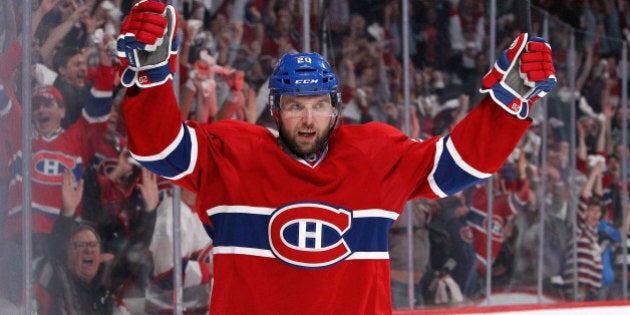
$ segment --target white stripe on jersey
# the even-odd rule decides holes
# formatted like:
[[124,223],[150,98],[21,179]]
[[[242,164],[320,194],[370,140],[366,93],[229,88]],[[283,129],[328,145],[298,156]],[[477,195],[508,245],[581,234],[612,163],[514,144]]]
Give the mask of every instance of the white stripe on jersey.
[[394,220],[398,218],[399,214],[393,211],[384,210],[378,209],[366,209],[364,210],[355,210],[352,212],[354,218],[376,217],[383,218],[388,218]]
[[[47,206],[34,202],[32,202],[31,209],[32,211],[53,215],[60,215],[60,209],[58,208]],[[22,211],[22,206],[21,204],[9,210],[8,215],[14,215],[17,213]]]
[[12,102],[10,99],[7,104],[5,109],[0,110],[0,116],[3,116],[9,113],[12,107]]
[[435,173],[443,155],[446,154],[450,155],[455,164],[464,172],[476,178],[483,179],[490,177],[492,174],[479,171],[464,161],[452,142],[452,138],[449,137],[445,144],[447,152],[443,151],[444,143],[444,136],[436,142],[436,149],[433,167],[428,178],[428,182],[433,192],[441,198],[448,196],[438,185],[435,179]]
[[96,117],[94,116],[90,116],[86,110],[85,108],[83,109],[82,110],[82,115],[85,119],[87,121],[91,124],[100,123],[104,122],[109,120],[109,113],[103,116]]
[[162,151],[157,154],[148,156],[143,156],[135,154],[131,152],[132,157],[140,162],[146,161],[151,162],[162,160],[167,158],[177,147],[183,139],[185,130],[182,125],[176,137],[171,144],[170,144]]
[[389,259],[389,252],[354,252],[345,260],[355,260],[372,259],[376,260],[378,259],[385,260]]
[[152,162],[164,160],[180,145],[184,137],[185,130],[188,130],[190,137],[190,161],[186,170],[172,177],[164,176],[164,178],[172,180],[177,180],[193,172],[198,156],[198,143],[195,131],[189,127],[182,125],[178,134],[172,143],[167,146],[164,150],[155,155],[145,156],[138,155],[131,152],[130,153],[133,158],[139,162]]
[[489,178],[492,174],[485,173],[477,170],[465,162],[456,149],[450,136],[446,144],[447,149],[450,154],[457,165],[461,168],[467,173],[475,177],[480,178]]
[[[191,140],[190,149],[190,163],[187,169],[183,172],[178,175],[171,177],[164,177],[171,180],[177,180],[182,178],[187,175],[191,174],[194,170],[197,161],[198,155],[198,143],[195,130],[191,128],[186,125],[186,127],[190,135],[190,142]],[[183,127],[180,129],[183,130]]]
[[[265,258],[276,258],[270,250],[266,250],[254,248],[239,247],[227,246],[218,246],[213,248],[213,255],[226,254],[232,254],[253,256]],[[354,252],[347,258],[344,260],[367,260],[371,259],[376,260],[385,260],[389,259],[389,252]]]
[[428,182],[433,192],[441,198],[447,197],[447,194],[440,189],[435,180],[434,176],[442,154],[443,140],[445,138],[440,138],[436,143],[436,151],[434,156],[434,160],[433,167],[428,177]]
[[[262,207],[244,206],[240,206],[236,205],[232,206],[222,205],[224,206],[220,206],[214,207],[206,211],[207,215],[210,216],[221,213],[240,213],[262,215],[270,215],[277,209],[273,208]],[[393,211],[378,209],[364,209],[360,210],[353,210],[352,214],[354,218],[366,218],[371,217],[386,218],[394,220],[398,218],[399,214]]]
[[229,206],[226,205],[214,207],[206,211],[207,215],[210,216],[221,213],[241,213],[261,215],[270,215],[276,209],[272,208],[261,207],[245,206]]
[[236,254],[254,256],[269,258],[275,258],[275,257],[270,250],[266,250],[254,248],[239,247],[229,246],[215,246],[212,250],[214,255],[221,254]]

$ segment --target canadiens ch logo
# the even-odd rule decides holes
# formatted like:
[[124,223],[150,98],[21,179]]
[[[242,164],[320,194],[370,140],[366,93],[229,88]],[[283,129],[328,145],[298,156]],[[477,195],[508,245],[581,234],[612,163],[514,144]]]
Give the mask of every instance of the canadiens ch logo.
[[43,184],[54,185],[58,185],[61,183],[62,175],[65,169],[71,169],[77,179],[81,177],[79,173],[82,164],[80,158],[75,158],[69,155],[60,152],[43,150],[35,153],[32,159],[33,180]]
[[109,174],[114,170],[118,163],[118,158],[112,158],[105,156],[101,154],[96,154],[92,163],[96,165],[97,170],[99,174]]
[[[490,230],[492,239],[496,241],[502,242],[503,240],[504,233],[503,226],[503,219],[500,217],[496,216],[492,216],[491,226]],[[488,219],[486,218],[483,222],[483,228],[487,230],[488,226]]]
[[351,228],[352,213],[348,210],[317,203],[295,203],[278,208],[272,214],[270,219],[268,233],[271,250],[277,258],[289,264],[307,268],[315,268],[328,266],[347,258],[352,252],[342,236]]
[[460,236],[464,241],[468,243],[472,243],[474,238],[473,232],[470,226],[468,225],[464,226],[466,227],[461,228],[459,232]]

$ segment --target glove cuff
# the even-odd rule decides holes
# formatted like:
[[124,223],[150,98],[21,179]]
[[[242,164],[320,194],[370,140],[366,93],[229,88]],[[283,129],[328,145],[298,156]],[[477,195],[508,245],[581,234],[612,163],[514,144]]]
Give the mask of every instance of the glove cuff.
[[126,87],[130,87],[136,85],[141,88],[146,88],[161,85],[168,81],[173,79],[173,75],[171,72],[170,62],[166,64],[155,68],[138,70],[131,67],[124,69],[121,75],[121,84]]
[[528,117],[530,104],[530,101],[515,96],[513,92],[508,92],[511,90],[509,86],[506,85],[502,82],[493,85],[490,89],[480,89],[480,93],[489,93],[492,98],[494,102],[511,115],[515,116],[520,119],[524,119]]

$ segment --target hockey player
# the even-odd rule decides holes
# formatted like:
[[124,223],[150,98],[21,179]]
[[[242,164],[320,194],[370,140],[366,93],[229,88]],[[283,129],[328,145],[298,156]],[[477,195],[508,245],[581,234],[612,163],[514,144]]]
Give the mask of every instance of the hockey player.
[[123,109],[128,125],[129,146],[133,157],[146,167],[197,194],[196,211],[214,243],[214,284],[211,302],[211,314],[378,314],[391,313],[387,231],[408,200],[418,197],[436,199],[452,194],[489,177],[503,164],[531,123],[528,113],[530,106],[554,87],[556,82],[550,47],[543,39],[521,34],[501,56],[494,67],[483,79],[483,91],[489,94],[447,135],[422,142],[410,139],[398,129],[379,123],[334,127],[340,111],[337,77],[327,62],[317,53],[288,54],[281,58],[269,82],[271,110],[278,127],[277,134],[257,125],[228,120],[205,125],[181,121],[172,83],[177,47],[175,9],[158,2],[142,1],[134,7],[124,22],[118,40],[119,57],[122,63],[122,83],[129,87]]

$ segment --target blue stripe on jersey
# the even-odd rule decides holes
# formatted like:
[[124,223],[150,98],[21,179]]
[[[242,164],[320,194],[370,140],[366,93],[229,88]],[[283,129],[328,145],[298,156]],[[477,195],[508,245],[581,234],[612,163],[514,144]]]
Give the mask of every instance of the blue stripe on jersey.
[[348,231],[344,237],[353,252],[387,252],[389,246],[387,237],[389,229],[393,221],[392,219],[376,217],[364,217],[360,218],[354,218],[353,221],[352,228]]
[[511,193],[510,192],[508,201],[509,199],[510,210],[512,214],[514,214],[521,211],[527,210],[528,205],[526,201],[521,201],[518,197],[516,193]]
[[211,216],[211,220],[215,228],[211,228],[210,235],[213,241],[214,246],[232,246],[265,249],[270,249],[268,238],[268,231],[269,215],[262,215],[243,213],[219,213]]
[[[214,247],[240,247],[270,250],[269,237],[269,222],[270,216],[246,213],[223,213],[214,214],[210,217],[213,227],[205,226],[206,230],[213,241]],[[352,227],[342,236],[352,252],[388,252],[388,230],[393,222],[391,218],[373,217],[352,218]],[[333,244],[340,239],[332,233],[323,233],[323,244]],[[296,226],[288,226],[285,231],[290,235],[296,232]]]
[[101,118],[108,115],[110,112],[113,99],[112,96],[112,92],[102,92],[92,89],[87,101],[84,105],[84,110],[86,115],[90,118]]
[[[447,145],[450,141],[450,136],[445,136],[437,145],[441,145],[441,151],[437,157],[438,161],[437,165],[432,175],[434,182],[441,191],[447,195],[451,195],[482,181],[491,174],[485,174],[479,173],[476,175],[471,174],[472,170],[468,167],[466,167],[465,162],[458,157],[456,159],[453,155],[459,153],[450,151]],[[468,172],[465,168],[469,168]],[[479,176],[486,176],[484,177],[477,177]]]
[[164,157],[159,157],[153,160],[149,158],[134,156],[142,165],[151,171],[164,177],[171,179],[175,179],[188,171],[191,164],[191,158],[196,150],[192,150],[192,137],[188,128],[184,124],[181,130],[182,136],[177,143],[169,145],[175,147]]
[[466,218],[467,221],[474,226],[478,227],[480,229],[485,229],[483,221],[486,220],[487,214],[484,212],[478,210],[473,207],[471,207],[469,212],[467,213]]

